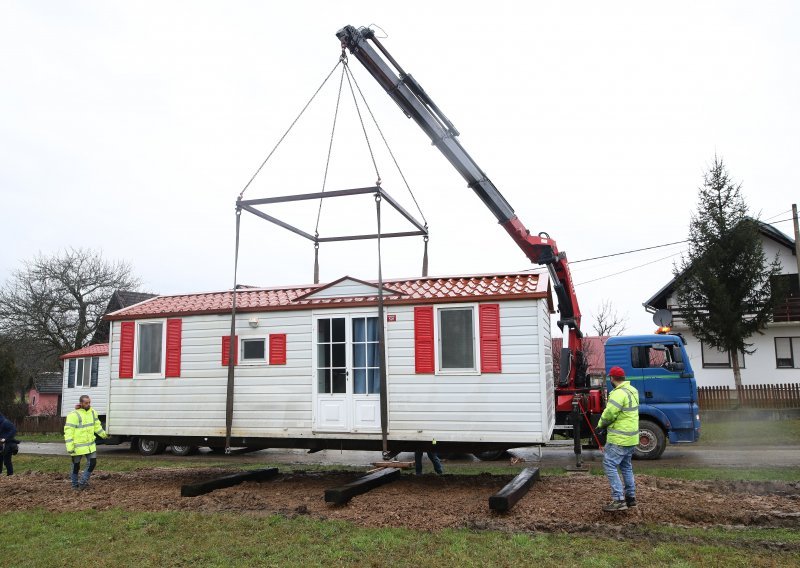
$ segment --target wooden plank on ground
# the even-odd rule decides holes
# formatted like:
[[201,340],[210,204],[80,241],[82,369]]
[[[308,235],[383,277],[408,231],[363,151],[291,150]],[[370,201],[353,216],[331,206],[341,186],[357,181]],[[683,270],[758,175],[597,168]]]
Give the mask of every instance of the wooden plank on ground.
[[393,468],[385,468],[357,479],[352,482],[342,486],[325,490],[325,502],[339,505],[346,503],[355,496],[365,493],[375,488],[399,478],[401,473],[401,469],[392,467]]
[[505,512],[511,509],[529,490],[536,480],[540,479],[539,468],[527,468],[522,471],[500,491],[489,498],[489,509],[499,512]]
[[181,497],[192,497],[201,495],[212,491],[218,489],[234,486],[245,481],[264,481],[276,476],[278,473],[278,468],[267,468],[228,475],[200,483],[184,485],[181,488]]

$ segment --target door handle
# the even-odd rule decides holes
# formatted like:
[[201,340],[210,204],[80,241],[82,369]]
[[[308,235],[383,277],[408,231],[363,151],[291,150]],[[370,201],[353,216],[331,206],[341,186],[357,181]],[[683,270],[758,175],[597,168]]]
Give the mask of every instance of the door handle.
[[652,391],[645,391],[645,398],[652,398],[653,396],[653,395]]

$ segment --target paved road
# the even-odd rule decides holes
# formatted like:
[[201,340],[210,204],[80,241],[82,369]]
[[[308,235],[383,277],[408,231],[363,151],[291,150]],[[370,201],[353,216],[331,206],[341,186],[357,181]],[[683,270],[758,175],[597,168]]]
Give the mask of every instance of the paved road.
[[[637,461],[637,468],[678,466],[699,467],[717,466],[726,467],[800,467],[800,444],[791,446],[726,448],[712,448],[694,445],[669,446],[660,460],[653,462]],[[202,452],[192,459],[226,460],[235,463],[258,463],[313,464],[363,466],[382,459],[380,452],[326,450],[310,454],[305,450],[268,449],[241,455],[223,456]],[[510,451],[514,456],[522,458],[527,462],[545,467],[554,467],[574,464],[575,459],[571,447],[547,447],[540,450],[536,448],[520,448]],[[63,443],[31,443],[25,442],[19,445],[21,454],[66,455]],[[137,454],[131,454],[128,443],[115,446],[98,445],[98,452],[102,455],[126,457]],[[583,455],[584,464],[600,467],[603,456],[597,451],[586,450]],[[450,456],[446,463],[453,465],[475,463],[477,459],[470,455]],[[186,459],[168,454],[148,458],[162,460],[177,460]],[[413,453],[401,453],[397,459],[408,461],[413,459]],[[496,465],[509,464],[508,459],[495,462]]]

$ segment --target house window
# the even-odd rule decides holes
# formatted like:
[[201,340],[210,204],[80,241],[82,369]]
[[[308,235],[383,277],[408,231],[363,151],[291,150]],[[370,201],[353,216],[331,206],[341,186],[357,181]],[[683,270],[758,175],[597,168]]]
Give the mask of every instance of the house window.
[[[76,387],[82,387],[89,384],[88,377],[88,368],[89,366],[85,364],[86,360],[82,358],[77,360],[77,368],[75,384]],[[84,383],[84,376],[87,379]]]
[[776,368],[800,368],[800,337],[775,337],[775,346]]
[[380,393],[380,365],[378,335],[378,317],[353,317],[352,322],[352,342],[353,356],[354,394],[375,394]]
[[256,339],[242,339],[242,348],[241,350],[243,362],[265,362],[266,358],[266,341],[263,337]]
[[346,330],[346,318],[342,317],[320,318],[317,322],[317,359],[318,393],[339,394],[347,392]]
[[[722,351],[714,347],[701,342],[701,347],[703,367],[706,368],[732,368],[732,364],[730,354],[726,351]],[[745,368],[745,356],[743,352],[739,352],[739,360],[740,368]]]
[[474,307],[465,308],[459,307],[457,308],[438,308],[438,334],[440,370],[476,370],[476,341]]
[[70,360],[68,370],[68,388],[85,387],[97,386],[99,362],[99,357],[91,357],[89,358],[79,358]]
[[137,374],[162,374],[163,370],[163,344],[164,338],[162,322],[138,323]]

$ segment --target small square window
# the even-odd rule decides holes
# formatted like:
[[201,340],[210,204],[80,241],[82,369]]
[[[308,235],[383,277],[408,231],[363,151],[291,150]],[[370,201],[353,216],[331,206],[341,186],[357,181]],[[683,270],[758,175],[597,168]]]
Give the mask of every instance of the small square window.
[[262,338],[258,339],[242,339],[242,361],[264,361],[266,352],[265,345],[265,339]]

